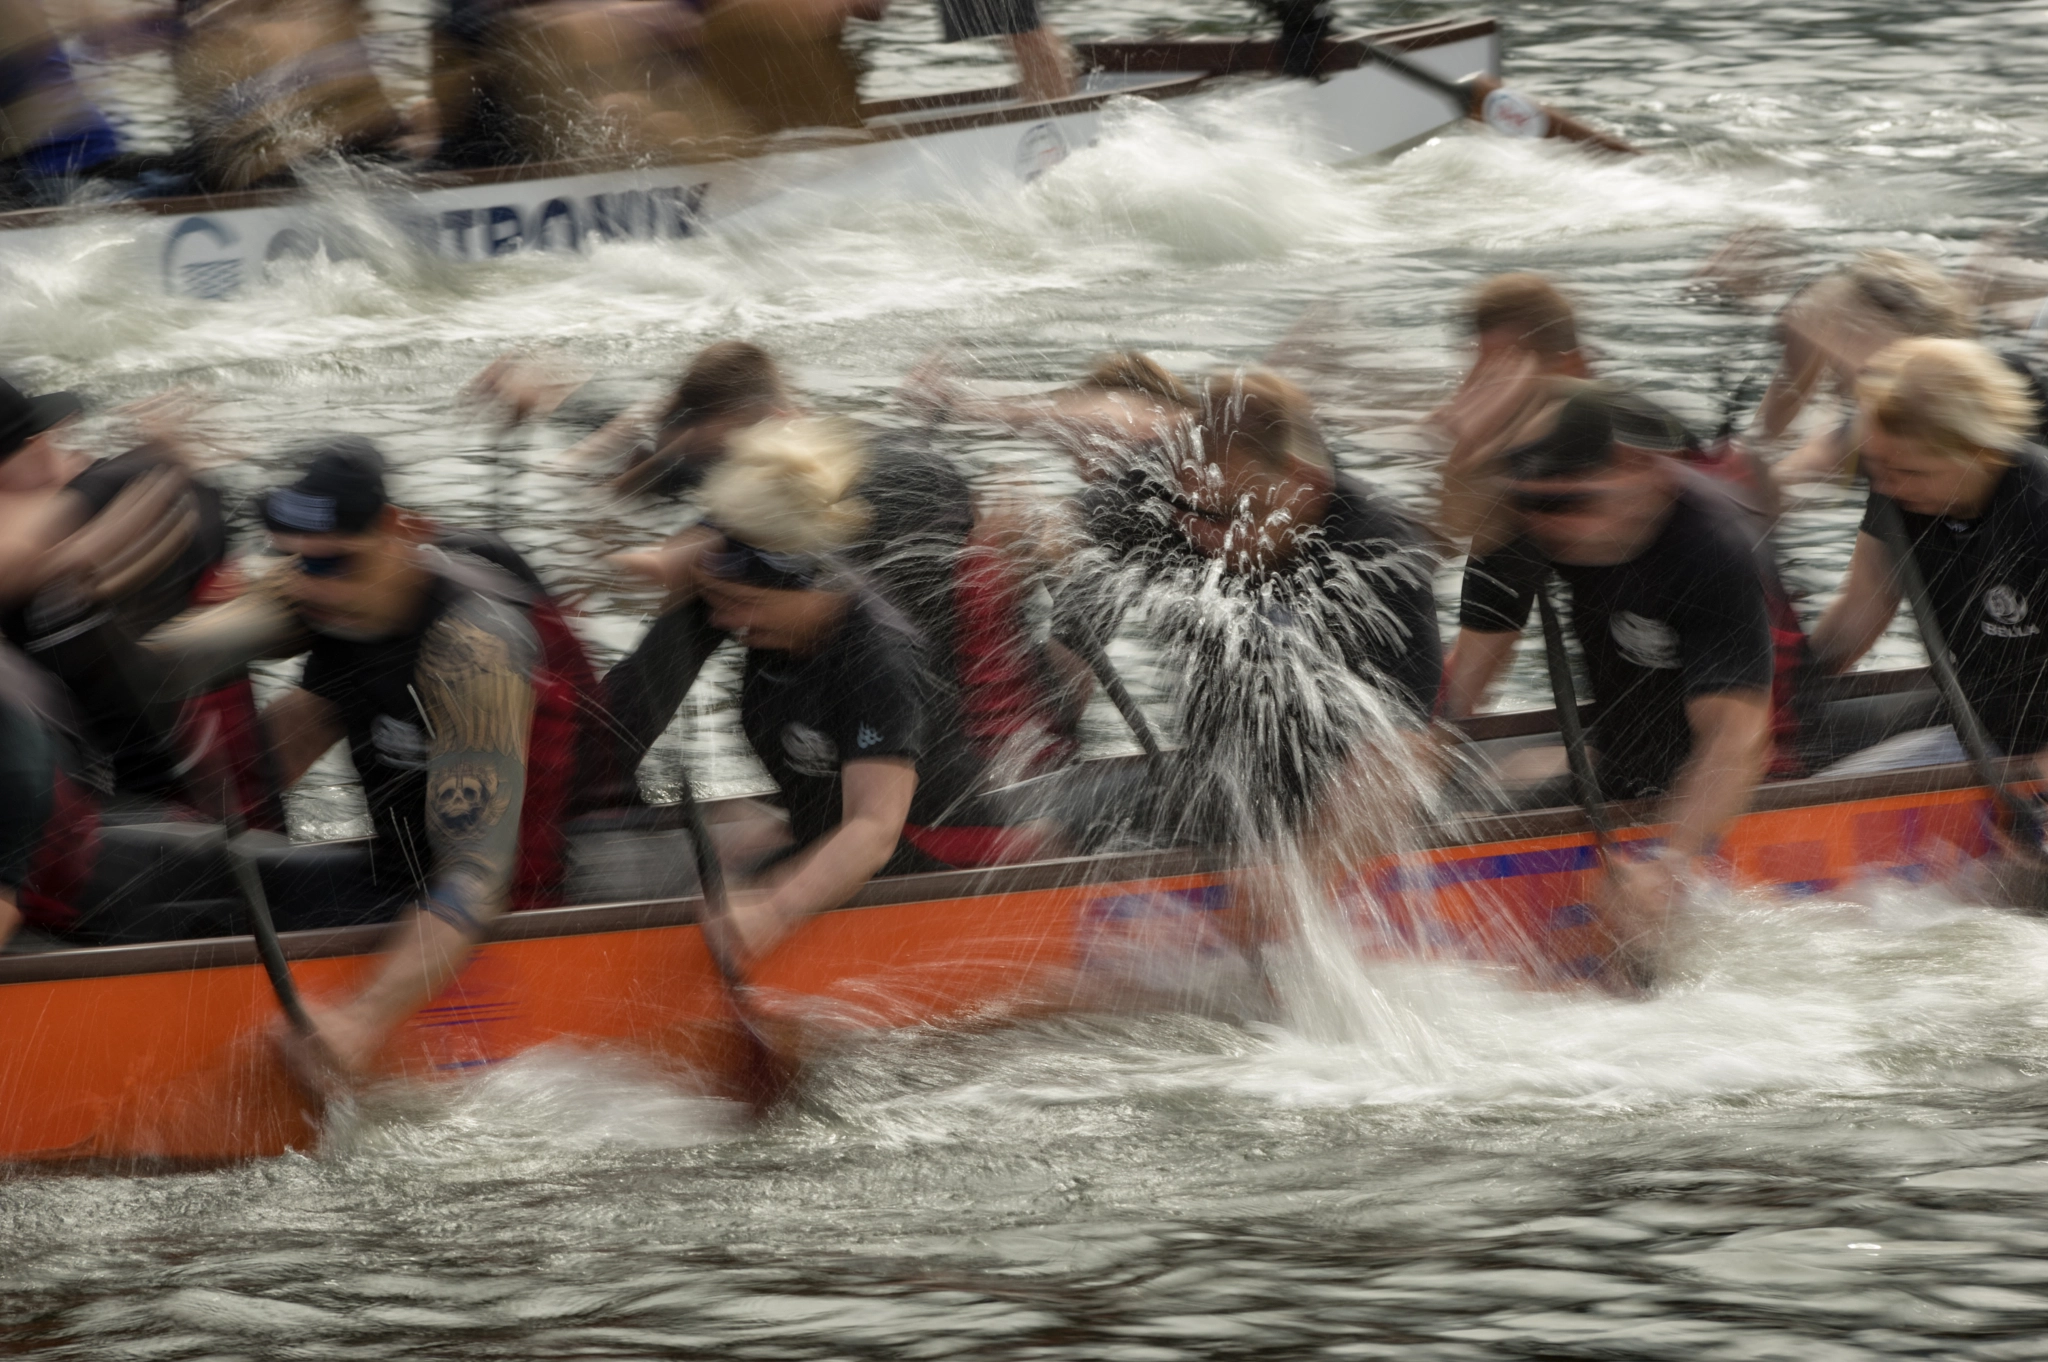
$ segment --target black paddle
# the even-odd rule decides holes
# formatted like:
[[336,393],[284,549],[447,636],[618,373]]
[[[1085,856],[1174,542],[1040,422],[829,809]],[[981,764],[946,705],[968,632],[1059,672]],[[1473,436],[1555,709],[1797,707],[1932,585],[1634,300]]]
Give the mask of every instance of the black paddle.
[[795,1084],[797,1061],[777,1050],[765,1035],[746,996],[747,985],[743,971],[731,950],[733,929],[720,856],[685,775],[683,782],[682,806],[697,865],[706,914],[698,925],[720,981],[722,993],[740,1037],[743,1051],[742,1086],[750,1107],[757,1116],[783,1101]]
[[1557,609],[1551,596],[1551,578],[1547,575],[1536,591],[1548,672],[1555,707],[1578,802],[1595,835],[1596,847],[1603,862],[1611,854],[1612,828],[1606,814],[1605,804],[1585,741],[1576,690]]
[[1129,691],[1102,644],[1091,635],[1083,637],[1062,638],[1061,642],[1076,650],[1086,662],[1145,754],[1148,762],[1156,772],[1163,759],[1164,753],[1140,705]]
[[1875,510],[1875,526],[1891,560],[1894,577],[1913,612],[1914,619],[1950,719],[1967,752],[1973,770],[2008,817],[2013,833],[2024,838],[2031,861],[2043,863],[2043,829],[2040,814],[2033,802],[2014,794],[1998,773],[1998,756],[1980,719],[1964,691],[1951,654],[1932,607],[1926,584],[1914,559],[1899,510],[1889,498],[1879,498]]
[[301,999],[277,933],[256,864],[235,845],[248,832],[239,802],[239,794],[231,780],[226,794],[223,819],[227,835],[225,853],[243,899],[254,942],[275,997],[293,1031],[302,1039],[313,1040],[316,1032]]

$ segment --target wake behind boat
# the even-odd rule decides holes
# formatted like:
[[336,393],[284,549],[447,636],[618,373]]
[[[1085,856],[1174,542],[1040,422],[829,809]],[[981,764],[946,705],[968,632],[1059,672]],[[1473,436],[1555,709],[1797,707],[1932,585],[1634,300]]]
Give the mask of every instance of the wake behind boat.
[[315,257],[351,258],[402,243],[446,259],[476,261],[528,251],[578,251],[602,242],[683,239],[720,223],[742,224],[787,209],[884,200],[932,200],[1028,182],[1096,139],[1105,107],[1121,97],[1171,103],[1258,81],[1280,86],[1317,159],[1337,163],[1388,153],[1426,137],[1463,116],[1454,94],[1374,60],[1367,47],[1396,54],[1442,84],[1501,75],[1500,28],[1491,18],[1454,18],[1400,26],[1325,43],[1312,81],[1283,75],[1277,43],[1267,40],[1171,40],[1085,44],[1075,50],[1083,69],[1075,94],[1054,100],[1025,100],[1010,86],[863,103],[860,128],[796,129],[770,137],[728,142],[676,163],[558,162],[464,172],[352,174],[349,189],[366,197],[373,221],[354,220],[306,189],[264,190],[0,213],[0,265],[32,271],[39,255],[63,251],[79,222],[118,221],[132,229],[133,268],[172,295],[221,299],[262,281],[273,266]]

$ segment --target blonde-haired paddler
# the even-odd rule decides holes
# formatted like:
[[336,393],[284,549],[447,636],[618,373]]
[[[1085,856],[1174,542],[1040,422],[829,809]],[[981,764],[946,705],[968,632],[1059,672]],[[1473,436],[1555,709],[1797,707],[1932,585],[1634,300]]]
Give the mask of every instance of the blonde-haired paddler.
[[958,700],[935,673],[926,642],[907,618],[869,587],[848,553],[868,529],[869,509],[854,491],[867,461],[855,428],[825,419],[763,422],[732,438],[728,458],[711,474],[701,494],[706,526],[718,534],[698,563],[711,625],[746,648],[739,717],[750,745],[777,784],[776,809],[760,804],[718,829],[733,870],[758,872],[755,884],[732,900],[733,922],[747,956],[763,954],[810,914],[841,905],[873,876],[982,866],[1025,857],[1029,836],[1004,827],[978,795],[984,767],[961,730]]
[[1884,520],[1895,507],[1964,694],[1992,741],[2010,755],[2043,754],[2048,747],[2048,473],[2048,455],[2026,440],[2035,416],[2024,383],[1993,353],[1970,340],[1922,338],[1896,342],[1876,357],[1858,380],[1855,440],[1873,487],[1843,588],[1811,634],[1817,664],[1830,671],[1846,670],[1877,641],[1902,599],[1884,537]]

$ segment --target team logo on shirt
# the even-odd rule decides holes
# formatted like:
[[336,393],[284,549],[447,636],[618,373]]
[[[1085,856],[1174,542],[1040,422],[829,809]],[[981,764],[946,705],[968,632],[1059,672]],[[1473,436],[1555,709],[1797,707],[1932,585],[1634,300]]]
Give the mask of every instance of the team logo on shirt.
[[1986,590],[1983,601],[1983,609],[1987,618],[1981,622],[1982,631],[1989,636],[2003,638],[2019,638],[2037,635],[2040,631],[2038,625],[2025,622],[2030,611],[2029,602],[2011,587],[2001,584]]
[[418,725],[387,715],[378,715],[371,725],[371,738],[380,760],[386,765],[403,770],[421,770],[428,765],[429,749],[427,735]]
[[839,754],[835,742],[822,731],[801,723],[790,723],[783,728],[782,745],[793,769],[802,775],[828,777],[836,774],[839,766]]
[[1642,668],[1659,670],[1676,669],[1679,665],[1679,640],[1675,629],[1666,622],[1642,616],[1633,612],[1621,611],[1612,617],[1610,631],[1616,646],[1627,661]]
[[868,723],[864,722],[858,727],[857,744],[861,751],[870,750],[879,745],[883,740],[882,734]]

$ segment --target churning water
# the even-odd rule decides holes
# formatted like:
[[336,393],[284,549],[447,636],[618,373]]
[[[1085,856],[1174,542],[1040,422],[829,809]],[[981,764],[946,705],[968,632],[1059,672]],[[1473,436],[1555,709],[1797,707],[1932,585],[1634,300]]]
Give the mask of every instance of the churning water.
[[[1166,1011],[873,1038],[820,1064],[801,1107],[759,1130],[610,1056],[540,1052],[468,1083],[374,1099],[336,1126],[320,1156],[158,1178],[22,1177],[0,1184],[0,1351],[80,1358],[996,1357],[1837,1358],[1890,1354],[2001,1359],[2048,1355],[2048,925],[1897,890],[1852,903],[1705,902],[1688,927],[1675,983],[1648,1003],[1518,991],[1486,972],[1439,965],[1368,969],[1369,1025],[1276,1026]],[[1607,119],[1657,154],[1622,165],[1461,129],[1389,162],[1331,170],[1306,162],[1261,92],[1119,113],[1102,142],[1013,196],[935,206],[855,205],[745,235],[447,269],[402,254],[319,264],[229,305],[164,300],[120,270],[113,232],[82,228],[69,254],[8,278],[0,358],[37,378],[120,400],[180,382],[209,393],[222,434],[258,453],[227,475],[242,492],[260,486],[284,443],[339,428],[374,436],[401,466],[405,498],[451,521],[500,524],[564,586],[582,590],[600,649],[630,646],[646,606],[592,567],[594,555],[666,532],[674,512],[616,507],[552,457],[574,433],[548,428],[498,449],[456,409],[458,386],[507,346],[552,347],[638,397],[705,340],[745,334],[784,354],[820,405],[886,420],[899,375],[941,342],[990,382],[1058,382],[1107,345],[1143,345],[1181,370],[1258,358],[1285,341],[1348,466],[1413,499],[1430,473],[1408,423],[1448,387],[1459,361],[1447,319],[1460,289],[1486,270],[1534,265],[1575,284],[1606,367],[1711,425],[1729,388],[1769,359],[1765,317],[1696,299],[1686,279],[1727,230],[1759,221],[1787,229],[1820,260],[1883,244],[1959,261],[1994,227],[2033,234],[2048,202],[2048,12],[1995,4],[1516,3],[1504,6],[1511,72],[1542,98]],[[932,49],[929,10],[907,0],[868,45],[878,85],[925,90],[981,73],[989,57]],[[725,695],[708,687],[653,773],[672,781],[683,756],[712,787],[748,786]],[[1052,4],[1054,17],[1082,36],[1237,25],[1220,0]],[[1795,581],[1821,593],[1846,559],[1854,506],[1830,492],[1791,516]],[[1051,494],[1068,486],[1052,450],[969,433],[960,452],[1004,481]],[[109,73],[145,138],[160,126],[147,69]],[[1446,6],[1344,4],[1357,25],[1434,16]],[[404,71],[419,45],[396,13],[383,51]],[[311,800],[309,826],[346,822],[346,803]],[[1514,700],[1541,695],[1526,659]]]

